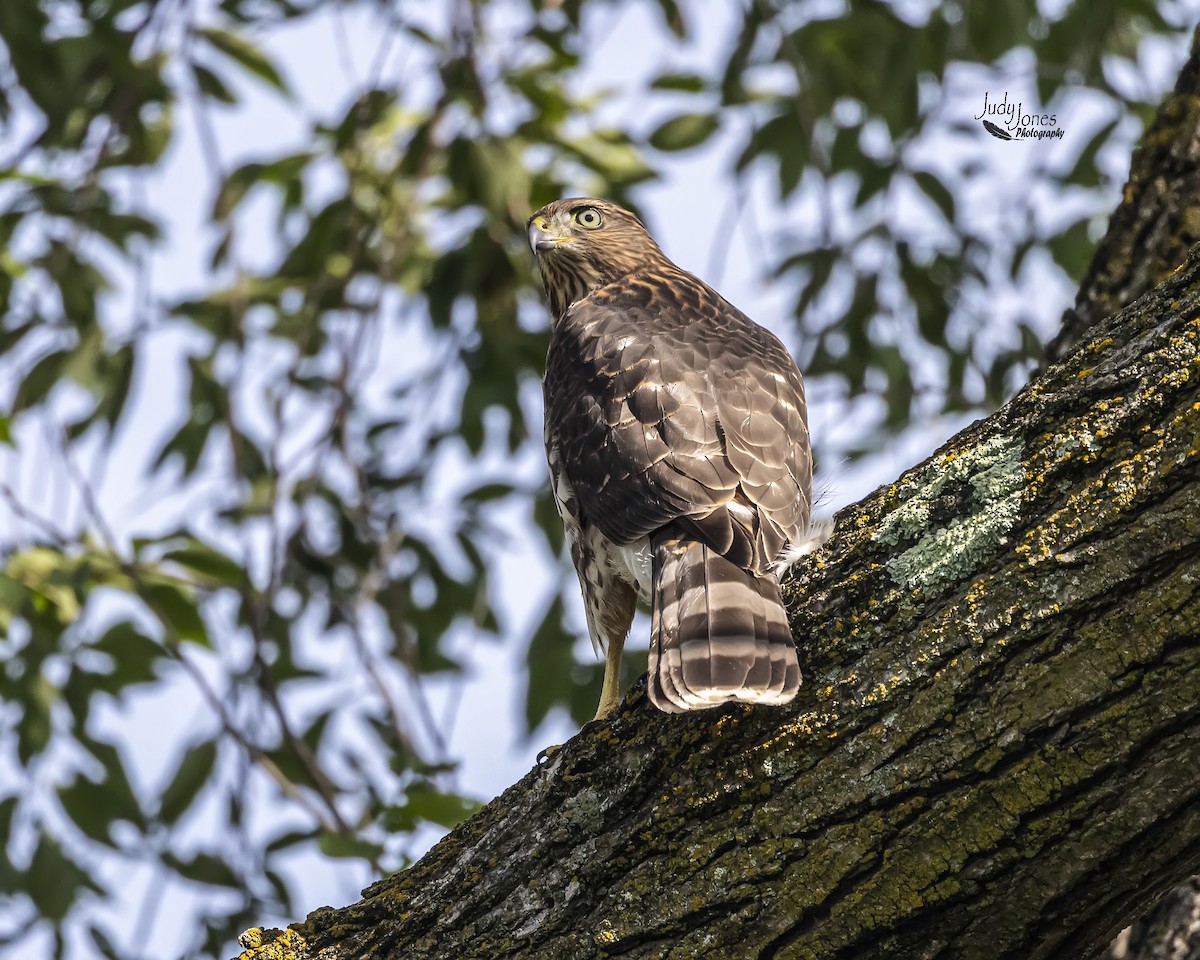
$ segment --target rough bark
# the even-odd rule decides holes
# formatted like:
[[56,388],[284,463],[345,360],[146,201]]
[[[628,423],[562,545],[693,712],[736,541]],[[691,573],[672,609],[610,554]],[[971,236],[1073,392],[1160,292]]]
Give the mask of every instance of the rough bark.
[[1104,955],[1103,960],[1200,960],[1200,877],[1193,877],[1189,881],[1174,888],[1145,916],[1121,933]]
[[[1193,35],[1191,51],[1172,92],[1164,100],[1132,159],[1129,178],[1122,192],[1122,200],[1096,250],[1073,307],[1065,312],[1060,332],[1047,348],[1047,358],[1061,360],[1096,321],[1111,315],[1170,274],[1183,261],[1189,246],[1200,239],[1200,28]],[[1200,879],[1194,878],[1169,893],[1157,907],[1133,927],[1123,931],[1105,956],[1110,960],[1200,960],[1200,892]]]
[[1195,260],[1137,303],[1094,327],[1094,338],[989,418],[965,430],[924,463],[838,516],[834,536],[785,585],[795,633],[805,653],[806,686],[790,709],[733,708],[679,718],[658,714],[638,690],[609,721],[587,726],[548,765],[535,769],[405,872],[375,884],[357,905],[317,911],[281,935],[252,930],[245,957],[438,957],[1062,958],[1094,957],[1163,893],[1200,867],[1200,351],[1200,260]]

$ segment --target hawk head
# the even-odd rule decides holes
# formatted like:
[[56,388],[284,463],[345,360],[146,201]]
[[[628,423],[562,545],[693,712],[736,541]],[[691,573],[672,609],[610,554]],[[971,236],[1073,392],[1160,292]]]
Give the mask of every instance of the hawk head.
[[666,257],[635,215],[611,202],[594,198],[573,198],[548,204],[533,215],[527,223],[527,235],[538,264],[554,318],[560,318],[570,305],[597,289],[648,265],[666,263]]

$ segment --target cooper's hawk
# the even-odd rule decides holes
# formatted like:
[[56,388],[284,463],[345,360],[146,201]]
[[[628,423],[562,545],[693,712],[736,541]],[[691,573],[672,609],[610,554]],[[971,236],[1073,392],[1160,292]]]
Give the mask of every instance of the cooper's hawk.
[[554,495],[584,596],[589,633],[595,648],[608,647],[598,720],[617,705],[621,653],[639,595],[652,609],[648,686],[650,700],[666,713],[702,709],[733,700],[777,704],[789,702],[799,689],[800,671],[779,588],[780,563],[806,533],[811,504],[811,455],[801,374],[781,342],[697,278],[670,262],[633,213],[600,199],[571,199],[548,204],[529,220],[527,230],[550,303],[553,322],[544,387],[546,444]]

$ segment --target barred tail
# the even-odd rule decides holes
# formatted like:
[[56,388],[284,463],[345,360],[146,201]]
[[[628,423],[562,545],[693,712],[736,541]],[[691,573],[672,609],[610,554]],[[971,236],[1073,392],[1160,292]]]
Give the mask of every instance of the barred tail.
[[652,627],[649,662],[648,691],[651,701],[661,710],[671,713],[710,708],[732,700],[755,703],[782,704],[794,699],[801,681],[799,666],[776,576],[756,576],[732,563],[701,542],[672,530],[661,534],[653,540],[652,597]]

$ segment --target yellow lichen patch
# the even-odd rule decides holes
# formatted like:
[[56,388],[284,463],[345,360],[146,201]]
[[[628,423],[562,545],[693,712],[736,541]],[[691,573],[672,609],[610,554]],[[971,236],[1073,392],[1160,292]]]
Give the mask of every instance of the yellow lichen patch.
[[[1111,522],[1113,511],[1128,513],[1136,507],[1151,484],[1196,458],[1196,436],[1200,429],[1195,421],[1200,404],[1193,404],[1183,413],[1162,427],[1143,432],[1143,446],[1133,454],[1117,461],[1068,496],[1065,504],[1024,536],[1017,552],[1033,563],[1058,554],[1091,532],[1098,524]],[[1182,452],[1178,451],[1181,435],[1188,438]]]
[[965,604],[972,610],[977,608],[980,601],[983,600],[987,592],[987,588],[988,578],[980,578],[972,582],[968,590],[963,599]]
[[294,929],[285,930],[256,928],[249,928],[238,937],[239,944],[245,948],[238,960],[297,960],[308,955],[306,939]]
[[840,719],[838,714],[820,714],[810,710],[779,726],[772,737],[752,748],[756,751],[774,750],[785,741],[792,741],[799,737],[810,738],[819,733],[829,733],[829,728]]
[[618,943],[620,938],[611,921],[605,919],[600,922],[596,931],[593,935],[593,942],[598,945],[602,946],[611,945]]

